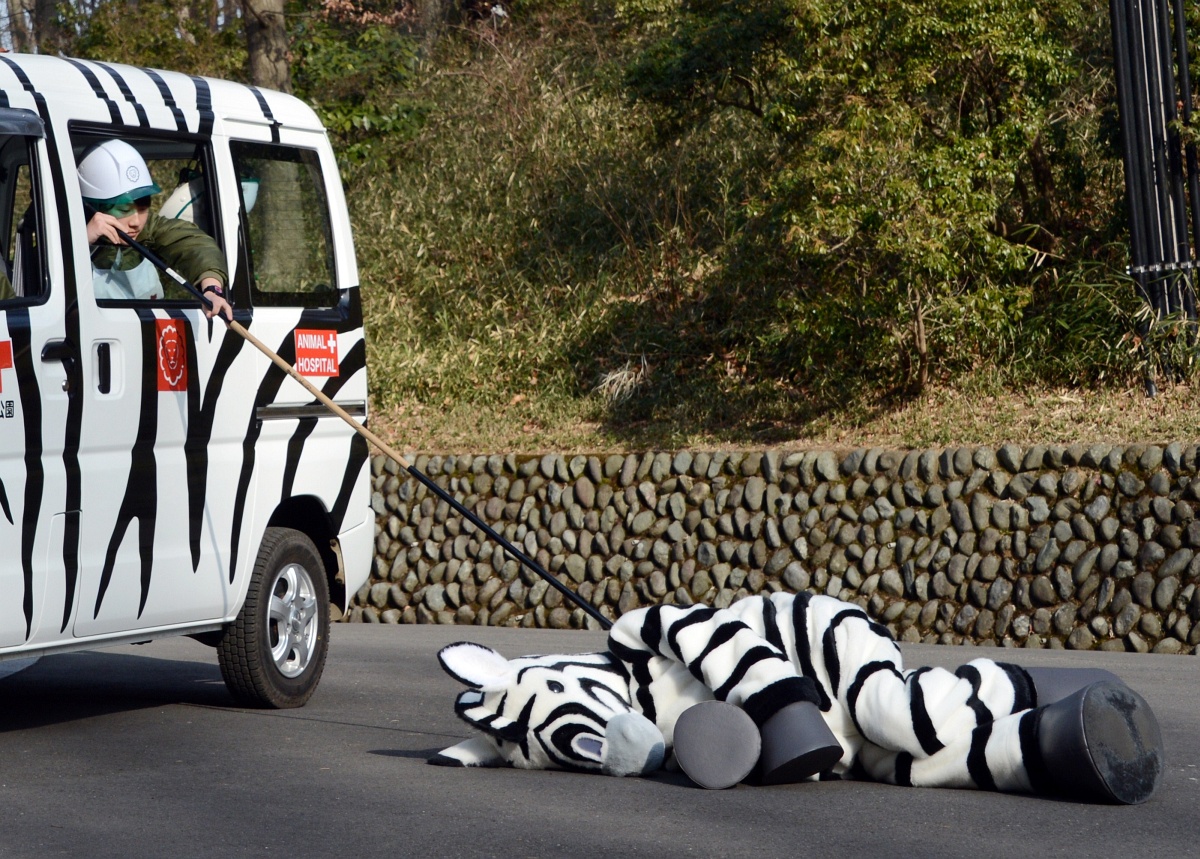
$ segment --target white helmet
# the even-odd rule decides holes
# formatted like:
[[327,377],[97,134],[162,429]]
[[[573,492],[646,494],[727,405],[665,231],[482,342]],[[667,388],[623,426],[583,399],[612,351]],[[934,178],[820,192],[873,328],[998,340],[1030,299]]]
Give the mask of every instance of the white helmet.
[[159,193],[161,189],[153,180],[143,157],[132,145],[120,140],[112,139],[93,146],[85,152],[79,164],[78,174],[82,195],[88,203],[99,208],[105,208],[130,204],[135,200]]

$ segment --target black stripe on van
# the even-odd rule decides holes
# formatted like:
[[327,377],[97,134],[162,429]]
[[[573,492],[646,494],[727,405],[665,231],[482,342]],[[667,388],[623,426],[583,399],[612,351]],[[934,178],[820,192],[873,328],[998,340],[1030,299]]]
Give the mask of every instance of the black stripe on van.
[[[233,506],[229,579],[231,584],[235,577],[237,560],[246,502],[256,462],[256,445],[264,424],[258,417],[256,409],[252,409],[248,417],[248,423],[243,443],[243,456]],[[273,363],[268,363],[265,374],[260,382],[254,402],[259,406],[274,402],[283,383],[289,377]],[[294,333],[289,330],[275,351],[286,363],[295,364]]]
[[331,516],[336,528],[339,533],[347,528],[346,517],[350,502],[370,453],[365,439],[360,435],[356,433],[350,438],[350,451],[341,486]]
[[288,442],[287,451],[287,458],[281,488],[281,498],[290,498],[293,494],[295,478],[301,461],[305,443],[315,430],[318,424],[318,418],[314,416],[309,416],[298,419],[296,428]]
[[171,111],[175,120],[178,132],[188,132],[186,117],[176,101],[173,93],[163,78],[156,71],[149,69],[144,69],[144,71],[160,92],[164,103]]
[[214,118],[211,90],[208,82],[199,76],[190,76],[196,88],[196,96],[197,108],[200,114],[199,133],[204,136],[209,136],[213,130]]
[[122,124],[123,120],[119,105],[108,96],[99,79],[91,69],[78,60],[67,58],[68,62],[82,74],[87,83],[91,86],[96,97],[105,102],[109,112],[111,121],[115,124]]
[[[198,569],[201,555],[201,533],[204,519],[203,514],[207,498],[209,461],[208,454],[215,418],[216,409],[222,393],[224,383],[235,360],[247,342],[242,337],[224,336],[206,385],[203,400],[200,395],[198,373],[189,375],[188,398],[188,422],[185,455],[187,474],[189,514],[189,540],[194,573]],[[194,330],[188,340],[188,358],[190,367],[197,367],[195,348],[196,334]],[[213,323],[209,319],[208,324],[210,342]]]
[[[82,501],[82,477],[78,459],[82,432],[82,397],[69,397],[64,435],[63,457],[66,494],[64,511],[80,511]],[[61,633],[69,623],[75,601],[79,572],[80,516],[68,515],[65,520],[63,553],[64,563],[64,600]],[[81,341],[76,273],[73,265],[64,267],[65,330],[68,341],[78,346]],[[44,95],[36,90],[25,71],[8,57],[0,54],[0,61],[7,65],[27,92],[32,96],[45,128],[48,148],[51,152],[58,151],[49,109]],[[63,259],[73,259],[73,237],[67,206],[59,206],[57,212]],[[71,390],[81,391],[83,384],[81,360],[67,366],[68,384]],[[65,180],[62,170],[52,170],[49,177],[54,189],[55,200],[67,200]]]
[[134,96],[128,84],[116,69],[106,63],[96,63],[100,68],[104,69],[116,84],[123,97],[134,108],[140,126],[146,127],[150,125],[148,117],[144,107]]
[[258,87],[252,85],[248,87],[254,95],[262,111],[264,116],[270,124],[271,132],[271,139],[273,143],[280,144],[280,135],[279,130],[282,123],[275,118],[263,93]]
[[24,590],[22,602],[26,626],[26,640],[31,633],[33,610],[33,554],[42,505],[44,480],[41,395],[35,370],[31,347],[31,327],[28,308],[14,308],[8,312],[8,326],[22,407],[22,420],[24,425],[25,471],[24,513],[21,529],[21,559]]
[[139,550],[141,588],[137,617],[141,617],[147,600],[151,581],[158,505],[158,482],[155,444],[157,435],[159,399],[158,394],[156,317],[153,309],[140,307],[135,310],[141,323],[142,337],[141,347],[142,369],[138,429],[130,454],[129,474],[120,503],[114,529],[110,537],[100,578],[93,618],[98,616],[115,568],[117,554],[133,521],[137,519],[138,532],[135,544]]

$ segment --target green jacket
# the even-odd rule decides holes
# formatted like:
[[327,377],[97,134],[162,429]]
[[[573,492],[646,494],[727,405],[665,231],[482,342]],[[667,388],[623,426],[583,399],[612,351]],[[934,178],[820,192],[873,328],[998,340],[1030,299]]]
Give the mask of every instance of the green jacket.
[[[150,215],[136,240],[158,255],[170,266],[195,285],[207,276],[218,277],[223,288],[228,286],[227,266],[224,255],[213,238],[189,221]],[[117,258],[117,247],[109,245],[97,245],[92,248],[92,263],[98,269],[111,269]],[[119,269],[126,272],[142,262],[141,255],[125,249],[120,258]]]

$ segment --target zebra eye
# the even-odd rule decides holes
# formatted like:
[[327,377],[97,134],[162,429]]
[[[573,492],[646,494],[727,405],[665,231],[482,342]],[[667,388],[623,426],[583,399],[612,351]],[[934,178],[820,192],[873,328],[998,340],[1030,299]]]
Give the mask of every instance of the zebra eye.
[[565,688],[563,684],[557,681],[552,680],[547,683],[548,691],[555,693],[561,693],[565,691]]

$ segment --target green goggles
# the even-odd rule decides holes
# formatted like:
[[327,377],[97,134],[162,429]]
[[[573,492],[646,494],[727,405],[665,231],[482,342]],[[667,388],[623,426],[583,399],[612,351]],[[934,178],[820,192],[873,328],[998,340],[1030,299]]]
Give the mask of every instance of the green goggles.
[[98,212],[118,218],[128,217],[138,211],[148,211],[152,195],[160,193],[162,189],[152,180],[150,184],[137,187],[116,196],[106,199],[84,198],[85,203]]
[[113,217],[120,218],[129,216],[139,211],[145,212],[149,210],[151,203],[151,198],[147,196],[132,200],[119,201],[107,203],[93,204],[96,210]]

